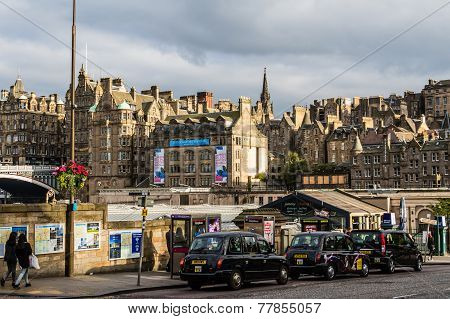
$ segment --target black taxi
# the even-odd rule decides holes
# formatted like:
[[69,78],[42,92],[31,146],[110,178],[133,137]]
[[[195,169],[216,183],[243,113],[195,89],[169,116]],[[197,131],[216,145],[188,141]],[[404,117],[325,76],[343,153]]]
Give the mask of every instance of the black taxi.
[[286,253],[291,278],[297,279],[302,274],[320,275],[329,280],[333,280],[338,273],[356,273],[364,277],[368,275],[369,271],[370,260],[367,256],[356,251],[352,240],[349,236],[339,232],[311,232],[307,233],[302,233],[295,235]]
[[276,280],[278,284],[285,285],[288,280],[288,267],[285,257],[276,255],[274,250],[268,242],[261,236],[257,234],[248,232],[217,232],[203,234],[196,237],[192,243],[188,254],[180,262],[180,278],[188,282],[189,286],[193,289],[200,289],[202,285],[225,283],[232,289],[236,290],[241,288],[243,284],[255,281]]

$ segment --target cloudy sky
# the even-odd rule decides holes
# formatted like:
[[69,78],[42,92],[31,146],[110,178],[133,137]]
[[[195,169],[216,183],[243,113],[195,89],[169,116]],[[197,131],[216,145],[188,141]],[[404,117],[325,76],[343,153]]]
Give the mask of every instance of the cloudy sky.
[[[406,89],[419,91],[429,78],[439,79],[450,78],[450,4],[330,84],[311,95],[313,91],[367,54],[447,2],[446,0],[339,0],[126,0],[78,0],[78,50],[84,55],[86,42],[88,46],[88,57],[104,71],[89,62],[88,71],[95,78],[104,77],[109,73],[123,78],[128,87],[135,86],[139,91],[157,83],[163,90],[173,89],[176,97],[205,90],[214,92],[214,98],[230,98],[235,101],[242,95],[257,99],[261,90],[263,68],[268,67],[269,86],[276,113],[284,111],[307,96],[301,104],[311,103],[313,99],[340,96],[389,95],[392,91],[401,94]],[[70,79],[70,50],[6,7],[7,4],[64,42],[70,45],[71,27],[71,0],[0,0],[0,87],[7,88],[13,83],[19,70],[27,90],[40,94],[65,93]],[[85,58],[78,57],[77,70]]]

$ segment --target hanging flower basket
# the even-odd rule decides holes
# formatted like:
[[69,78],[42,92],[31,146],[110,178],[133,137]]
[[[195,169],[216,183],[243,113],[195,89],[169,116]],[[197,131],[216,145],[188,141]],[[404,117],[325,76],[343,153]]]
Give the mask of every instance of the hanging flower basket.
[[88,177],[89,173],[87,169],[82,165],[77,164],[73,161],[69,161],[69,163],[61,166],[56,169],[53,174],[55,175],[58,183],[58,187],[61,191],[65,191],[70,194],[71,193],[75,194],[79,191],[84,187]]

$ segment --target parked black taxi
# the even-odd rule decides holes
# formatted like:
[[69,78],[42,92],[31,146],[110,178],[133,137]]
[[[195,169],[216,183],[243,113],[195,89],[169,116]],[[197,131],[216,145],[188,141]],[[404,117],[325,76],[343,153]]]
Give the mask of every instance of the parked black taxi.
[[288,280],[288,267],[285,257],[276,255],[274,250],[264,238],[257,234],[246,232],[221,232],[219,233],[209,233],[203,234],[195,238],[191,245],[189,252],[180,262],[180,276],[182,280],[188,281],[189,286],[193,289],[200,289],[202,285],[224,283],[228,284],[230,288],[235,290],[239,289],[246,283],[256,281],[271,280],[275,280],[282,285],[286,284]]
[[411,235],[404,231],[398,230],[353,230],[350,235],[354,241],[356,249],[361,253],[366,254],[370,259],[370,267],[380,269],[387,273],[394,273],[396,267],[412,267],[416,271],[422,271],[423,258]]
[[308,233],[302,233],[295,235],[289,248],[286,253],[291,278],[296,279],[302,274],[307,274],[324,276],[328,280],[334,279],[337,274],[352,273],[356,273],[364,277],[368,275],[370,262],[367,256],[356,251],[352,239],[348,236],[339,232],[310,232]]

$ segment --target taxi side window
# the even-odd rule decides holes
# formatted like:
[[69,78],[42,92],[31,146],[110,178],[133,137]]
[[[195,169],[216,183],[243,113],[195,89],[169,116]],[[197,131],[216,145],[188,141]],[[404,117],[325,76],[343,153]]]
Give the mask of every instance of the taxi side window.
[[347,248],[345,249],[349,251],[353,251],[355,250],[354,248],[354,244],[351,238],[349,237],[345,237],[346,246]]
[[260,253],[265,254],[270,253],[270,247],[268,243],[264,240],[259,238],[258,243]]
[[323,250],[327,251],[331,251],[335,250],[335,237],[333,236],[330,236],[326,237],[324,242],[323,249]]
[[345,236],[336,236],[336,250],[340,251],[344,251],[348,250],[348,249]]
[[255,237],[244,237],[244,253],[254,254],[258,252],[258,249]]
[[228,250],[229,253],[232,254],[241,254],[242,252],[242,242],[241,237],[231,237],[229,241]]

